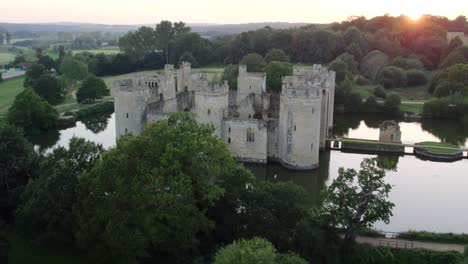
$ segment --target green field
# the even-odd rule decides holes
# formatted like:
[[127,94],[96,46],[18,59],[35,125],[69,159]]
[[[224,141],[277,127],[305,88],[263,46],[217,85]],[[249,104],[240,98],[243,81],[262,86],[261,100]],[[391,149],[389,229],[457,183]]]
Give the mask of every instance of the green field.
[[0,64],[5,64],[10,62],[14,60],[15,56],[15,54],[7,52],[0,52]]
[[23,87],[24,77],[19,77],[17,78],[11,79],[0,82],[0,117],[4,116],[13,102],[17,94],[19,94],[24,89]]
[[423,108],[424,104],[420,103],[419,104],[417,103],[413,104],[408,102],[403,102],[400,106],[400,111],[404,112],[415,113],[421,114],[423,112]]
[[457,146],[452,144],[441,142],[431,142],[427,141],[429,142],[422,142],[414,144],[426,150],[434,153],[445,154],[449,154],[456,153],[460,151],[460,148]]
[[92,50],[73,50],[73,55],[84,52],[88,52],[94,54],[105,53],[103,54],[109,55],[121,53],[119,49],[94,49]]

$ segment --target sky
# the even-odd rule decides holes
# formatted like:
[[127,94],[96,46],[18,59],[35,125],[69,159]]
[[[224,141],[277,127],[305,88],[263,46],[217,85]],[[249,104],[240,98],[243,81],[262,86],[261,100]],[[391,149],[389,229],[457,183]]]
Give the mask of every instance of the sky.
[[423,14],[429,14],[446,16],[452,19],[460,15],[468,15],[468,0],[342,0],[324,0],[320,1],[312,0],[0,0],[0,22],[21,23],[44,22],[84,22],[108,24],[148,24],[155,23],[161,20],[182,21],[189,23],[216,23],[220,24],[233,23],[262,22],[292,22],[325,23],[342,21],[351,16],[365,16],[369,18],[388,13],[392,15],[406,14],[411,17],[416,18]]

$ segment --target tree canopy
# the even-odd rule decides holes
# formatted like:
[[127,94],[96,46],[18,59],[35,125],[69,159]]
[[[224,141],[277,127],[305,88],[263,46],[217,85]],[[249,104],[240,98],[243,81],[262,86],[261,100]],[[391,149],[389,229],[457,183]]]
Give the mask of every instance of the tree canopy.
[[269,89],[273,91],[279,92],[281,91],[282,83],[282,78],[286,76],[291,76],[293,72],[292,66],[291,64],[277,61],[273,61],[269,63],[268,64],[265,69],[267,81],[267,85]]
[[76,94],[78,102],[82,103],[88,100],[94,101],[95,99],[99,99],[110,94],[110,92],[105,83],[102,79],[97,77],[93,75],[90,76],[84,80]]
[[46,71],[46,68],[41,64],[32,64],[27,70],[25,74],[24,85],[24,87],[34,87],[36,86],[39,79]]
[[60,147],[54,149],[52,153],[48,154],[41,163],[40,172],[40,176],[29,181],[22,196],[22,201],[16,213],[17,221],[23,232],[37,239],[38,241],[52,243],[64,243],[71,244],[74,242],[73,233],[74,216],[72,211],[77,199],[76,192],[76,188],[78,181],[78,177],[83,173],[89,171],[100,157],[103,152],[102,146],[79,138],[72,138],[69,143],[68,148]]
[[37,83],[33,88],[37,94],[49,103],[53,105],[57,104],[62,102],[64,98],[64,90],[61,84],[57,78],[49,74],[43,74],[39,79]]
[[262,56],[256,53],[250,53],[243,57],[241,61],[240,62],[241,65],[246,65],[247,67],[247,71],[250,72],[262,72],[264,69],[266,64]]
[[24,91],[17,95],[13,104],[9,109],[7,117],[9,122],[14,125],[23,129],[26,135],[35,135],[55,127],[56,121],[58,114],[55,108],[53,108],[50,104],[35,93],[33,89],[27,87]]
[[345,242],[351,242],[356,239],[358,230],[366,228],[371,228],[375,222],[380,221],[387,223],[392,215],[392,211],[394,204],[390,202],[388,196],[392,188],[390,184],[385,183],[385,170],[378,166],[378,160],[375,158],[365,158],[361,164],[361,170],[339,168],[338,176],[332,183],[323,193],[322,213],[334,226],[338,227],[345,228]]
[[74,81],[79,81],[85,79],[88,74],[88,69],[87,65],[69,56],[66,56],[63,60],[60,65],[60,72],[67,78]]
[[128,135],[119,139],[116,147],[108,151],[90,172],[80,177],[79,190],[79,203],[77,207],[77,227],[76,235],[80,246],[107,260],[128,263],[151,252],[173,259],[190,258],[190,254],[199,244],[198,235],[206,233],[213,228],[212,223],[205,214],[206,210],[211,207],[223,196],[224,190],[215,183],[239,166],[231,156],[224,143],[213,134],[214,130],[211,125],[197,124],[192,114],[186,113],[178,113],[172,115],[169,119],[150,124],[138,137]]

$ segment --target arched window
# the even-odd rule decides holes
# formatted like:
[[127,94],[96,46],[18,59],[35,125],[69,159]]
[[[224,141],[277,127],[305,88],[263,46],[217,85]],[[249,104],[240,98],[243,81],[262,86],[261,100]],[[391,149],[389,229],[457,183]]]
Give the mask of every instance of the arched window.
[[129,114],[127,112],[126,114],[126,118],[129,118]]
[[163,95],[164,94],[160,93],[160,98],[161,102],[163,99]]
[[228,138],[228,142],[230,145],[231,142],[231,138]]
[[252,128],[248,128],[247,131],[247,142],[254,142],[255,138],[254,137],[254,132]]
[[294,125],[294,131],[296,131],[296,125]]
[[128,129],[126,127],[125,129],[125,133],[128,133]]
[[207,112],[209,116],[211,113],[210,109],[209,108]]
[[176,93],[178,90],[178,88],[177,77],[174,77],[175,89]]
[[229,134],[231,132],[231,128],[229,126],[228,130]]

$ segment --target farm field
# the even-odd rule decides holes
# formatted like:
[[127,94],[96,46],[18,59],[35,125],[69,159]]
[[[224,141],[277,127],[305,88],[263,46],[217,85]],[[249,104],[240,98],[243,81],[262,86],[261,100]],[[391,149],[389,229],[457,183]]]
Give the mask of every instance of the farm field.
[[0,82],[0,118],[4,116],[14,101],[16,95],[23,91],[23,87],[24,77],[18,77],[20,78],[15,78],[7,80]]
[[95,49],[91,50],[73,50],[73,55],[84,52],[87,52],[95,54],[103,53],[107,55],[117,54],[121,52],[120,51],[119,49]]
[[8,52],[0,52],[0,64],[4,64],[8,63],[13,60],[14,60],[15,56],[15,54]]

